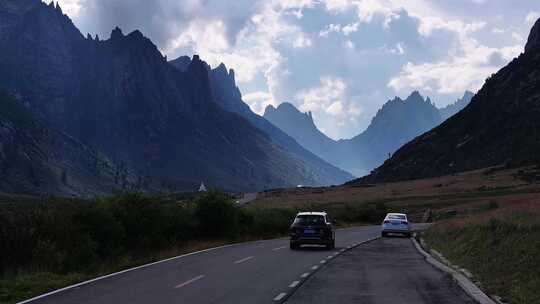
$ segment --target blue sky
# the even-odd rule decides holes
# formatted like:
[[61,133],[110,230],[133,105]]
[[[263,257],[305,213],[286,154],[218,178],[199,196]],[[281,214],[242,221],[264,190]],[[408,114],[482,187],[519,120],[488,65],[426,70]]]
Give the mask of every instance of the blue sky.
[[439,106],[444,106],[456,100],[466,90],[478,91],[486,78],[522,52],[531,26],[540,15],[540,1],[528,0],[316,0],[59,0],[60,5],[84,34],[89,33],[108,38],[113,27],[118,25],[126,32],[138,29],[155,42],[162,52],[171,59],[181,55],[198,54],[214,67],[221,62],[235,69],[238,83],[245,100],[255,112],[261,113],[268,104],[277,105],[283,101],[291,102],[304,111],[311,111],[319,128],[333,139],[349,138],[364,130],[377,110],[385,102],[395,96],[405,97],[413,90],[418,90]]

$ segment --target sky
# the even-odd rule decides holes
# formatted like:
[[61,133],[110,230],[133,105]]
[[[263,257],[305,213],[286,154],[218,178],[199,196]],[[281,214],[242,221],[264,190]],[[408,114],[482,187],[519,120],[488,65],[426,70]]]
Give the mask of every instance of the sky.
[[380,107],[395,96],[406,98],[414,89],[431,99],[437,106],[442,107],[453,102],[463,95],[465,90],[477,91],[488,77],[522,52],[531,26],[540,16],[540,1],[532,0],[294,0],[59,0],[62,10],[70,16],[82,33],[98,34],[101,39],[107,39],[115,26],[119,26],[126,34],[138,28],[171,60],[179,56],[198,54],[213,67],[222,62],[235,70],[236,79],[244,100],[255,113],[262,114],[269,103],[276,106],[283,102],[291,102],[303,111],[311,111],[317,126],[330,137],[336,139],[353,137],[364,130]]

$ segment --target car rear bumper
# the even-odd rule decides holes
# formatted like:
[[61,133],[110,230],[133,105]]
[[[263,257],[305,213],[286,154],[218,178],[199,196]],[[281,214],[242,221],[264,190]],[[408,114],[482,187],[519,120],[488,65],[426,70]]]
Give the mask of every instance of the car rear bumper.
[[386,229],[382,229],[382,233],[392,233],[407,234],[411,233],[410,229],[392,229],[384,228]]
[[296,238],[292,238],[290,239],[290,243],[296,245],[306,244],[306,245],[310,244],[317,245],[331,245],[334,241],[335,240],[331,238],[311,237],[300,237]]

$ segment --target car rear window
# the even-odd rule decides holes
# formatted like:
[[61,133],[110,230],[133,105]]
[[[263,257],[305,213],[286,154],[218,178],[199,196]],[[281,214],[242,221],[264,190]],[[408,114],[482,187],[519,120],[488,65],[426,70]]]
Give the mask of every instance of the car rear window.
[[323,216],[319,215],[300,215],[295,218],[294,223],[294,224],[311,225],[318,225],[325,224],[325,220]]
[[406,216],[402,215],[390,215],[386,218],[391,219],[406,220]]

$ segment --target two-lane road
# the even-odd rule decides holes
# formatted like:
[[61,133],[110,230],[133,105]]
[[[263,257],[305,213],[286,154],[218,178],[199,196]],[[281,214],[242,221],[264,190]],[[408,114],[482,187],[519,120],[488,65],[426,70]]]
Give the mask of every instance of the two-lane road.
[[316,270],[347,247],[377,237],[380,233],[379,226],[371,226],[336,230],[336,249],[329,251],[322,248],[312,248],[293,251],[289,249],[288,239],[284,238],[238,244],[176,258],[109,277],[37,299],[30,303],[77,303],[81,304],[126,303],[188,303],[192,304],[203,303],[275,303],[283,300],[304,280]]

